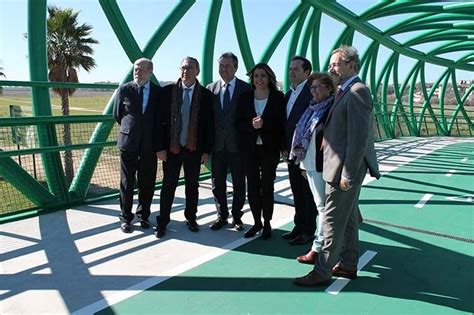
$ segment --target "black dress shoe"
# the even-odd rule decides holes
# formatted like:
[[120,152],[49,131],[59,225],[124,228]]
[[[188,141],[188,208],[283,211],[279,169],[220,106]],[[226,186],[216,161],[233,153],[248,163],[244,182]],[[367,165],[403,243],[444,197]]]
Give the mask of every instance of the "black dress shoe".
[[335,277],[341,277],[349,279],[356,279],[357,277],[357,270],[349,270],[343,269],[338,265],[337,265],[333,268],[332,272],[332,275]]
[[164,237],[166,233],[166,228],[157,226],[156,229],[155,234],[156,238],[159,238],[157,239]]
[[199,227],[196,221],[188,221],[190,220],[186,221],[186,223],[188,227],[188,229],[192,232],[197,232],[199,231]]
[[272,232],[271,226],[269,222],[266,222],[264,225],[261,237],[262,237],[263,240],[266,240],[270,238],[272,233],[271,230]]
[[234,228],[238,231],[242,231],[244,229],[244,225],[241,219],[240,218],[238,219],[234,219],[232,224]]
[[148,229],[150,226],[150,224],[148,220],[141,220],[140,223],[141,228],[146,229]]
[[213,230],[218,230],[222,228],[228,224],[228,223],[227,219],[223,219],[219,218],[217,220],[212,223],[210,227],[212,231]]
[[304,233],[301,234],[295,238],[291,240],[290,240],[289,244],[294,245],[301,245],[305,244],[309,242],[313,239],[313,237],[308,235]]
[[311,287],[323,285],[328,285],[331,283],[331,279],[324,279],[319,276],[313,271],[310,272],[310,273],[305,276],[297,278],[295,278],[293,283],[298,286],[309,287]]
[[291,240],[298,236],[301,233],[299,233],[294,230],[290,231],[292,232],[287,232],[283,234],[282,233],[282,238],[284,239]]
[[131,233],[132,231],[132,226],[128,223],[121,223],[121,226],[120,227],[122,232],[127,233]]
[[257,225],[253,225],[244,235],[244,238],[249,238],[253,237],[263,228],[262,224],[255,224]]

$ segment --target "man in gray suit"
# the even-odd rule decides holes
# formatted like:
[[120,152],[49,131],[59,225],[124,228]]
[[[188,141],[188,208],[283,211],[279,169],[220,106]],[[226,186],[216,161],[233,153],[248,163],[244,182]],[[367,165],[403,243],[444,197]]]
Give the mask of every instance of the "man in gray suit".
[[232,214],[234,227],[238,230],[243,230],[244,227],[241,218],[243,214],[242,209],[245,202],[246,191],[245,186],[245,155],[239,151],[237,143],[237,133],[235,125],[235,119],[239,95],[252,89],[250,85],[235,77],[238,66],[238,59],[233,53],[228,52],[221,55],[218,60],[219,64],[219,72],[221,79],[206,86],[214,95],[214,100],[213,104],[215,127],[215,141],[211,159],[212,185],[212,189],[218,214],[218,219],[210,225],[212,230],[218,230],[226,225],[229,214],[227,202],[227,185],[226,181],[228,168],[232,177],[233,191]]
[[336,84],[340,86],[335,102],[329,113],[324,129],[323,147],[324,153],[323,178],[327,182],[326,189],[327,196],[325,212],[323,214],[323,224],[324,244],[313,269],[308,275],[293,280],[295,284],[301,286],[313,286],[330,284],[331,276],[343,277],[353,279],[357,278],[357,265],[359,256],[358,245],[358,230],[359,224],[362,220],[358,206],[358,199],[363,181],[368,168],[371,176],[380,178],[372,131],[373,121],[373,107],[371,95],[369,90],[357,75],[360,69],[360,60],[356,49],[349,46],[343,46],[333,51],[330,61],[329,71]]

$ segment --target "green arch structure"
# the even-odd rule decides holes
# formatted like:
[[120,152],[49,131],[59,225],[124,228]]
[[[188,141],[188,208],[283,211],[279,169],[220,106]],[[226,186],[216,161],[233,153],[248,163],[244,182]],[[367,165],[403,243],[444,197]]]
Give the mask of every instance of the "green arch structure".
[[[379,1],[358,15],[336,2],[328,0],[307,0],[295,1],[295,7],[277,29],[260,58],[253,55],[246,28],[242,0],[229,0],[235,33],[245,68],[249,70],[257,62],[268,62],[286,35],[290,34],[286,57],[287,67],[292,56],[296,54],[310,57],[316,71],[327,69],[330,55],[321,56],[319,44],[323,16],[328,16],[340,22],[344,27],[340,34],[333,34],[335,48],[343,44],[352,45],[356,33],[363,35],[369,40],[368,48],[361,54],[362,66],[360,76],[370,86],[375,107],[376,131],[377,139],[388,139],[400,136],[426,136],[430,124],[436,135],[453,136],[472,136],[472,113],[465,105],[473,90],[472,82],[462,91],[457,87],[456,70],[474,71],[474,23],[472,19],[474,8],[474,2],[448,3],[444,1]],[[104,149],[116,145],[110,138],[114,123],[111,117],[113,96],[105,106],[103,115],[85,116],[53,117],[49,93],[50,87],[62,87],[115,89],[117,85],[77,84],[48,83],[47,72],[46,39],[47,0],[28,0],[28,42],[31,81],[0,81],[2,86],[28,86],[32,88],[33,118],[0,118],[0,129],[22,126],[35,126],[38,143],[35,148],[18,150],[1,148],[0,153],[0,176],[11,185],[10,189],[20,193],[30,201],[28,206],[10,210],[7,214],[20,213],[25,210],[63,208],[87,200],[87,193],[98,162]],[[195,0],[180,0],[151,36],[145,47],[141,50],[132,34],[116,0],[99,0],[102,10],[131,63],[139,57],[152,58],[171,32],[194,4]],[[215,42],[223,0],[214,0],[210,2],[205,35],[203,39],[202,82],[206,84],[212,81]],[[61,145],[58,140],[56,125],[67,123],[76,124],[91,123],[95,126],[88,141],[67,146]],[[66,187],[60,153],[65,150],[82,150],[83,154],[71,185]],[[32,153],[40,154],[46,181],[40,182],[18,164],[13,158]],[[425,79],[426,65],[435,65],[444,69],[433,84],[428,84]],[[382,31],[371,22],[377,19],[400,15],[399,21]],[[401,57],[408,58],[414,62],[405,77],[398,77]],[[457,105],[447,110],[445,102],[445,96],[449,87],[453,90]],[[435,43],[437,47],[427,52],[418,51],[415,46]],[[442,56],[452,53],[462,56],[454,60]],[[402,34],[410,39],[401,42],[394,37]],[[418,105],[415,99],[416,93],[421,94],[423,101]],[[288,74],[282,83],[285,90],[289,85]],[[131,80],[132,67],[122,82]],[[394,99],[389,101],[389,89],[393,90]],[[390,52],[388,56],[380,51],[382,47]],[[0,189],[0,199],[8,193]],[[437,104],[432,105],[435,95],[438,99]]]

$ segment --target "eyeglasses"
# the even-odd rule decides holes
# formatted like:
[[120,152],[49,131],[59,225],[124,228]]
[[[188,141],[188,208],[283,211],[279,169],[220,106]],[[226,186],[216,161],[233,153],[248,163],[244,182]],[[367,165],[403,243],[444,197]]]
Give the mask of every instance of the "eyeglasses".
[[184,71],[188,70],[192,70],[195,68],[192,66],[183,66],[178,68],[180,69],[180,70],[184,72]]
[[337,66],[341,66],[342,63],[345,63],[346,64],[350,62],[352,60],[345,61],[347,60],[342,60],[342,61],[337,63],[333,63],[329,64],[328,69],[329,69],[333,68]]
[[327,88],[327,86],[325,85],[313,85],[309,88],[312,90],[316,90],[322,88],[322,87]]

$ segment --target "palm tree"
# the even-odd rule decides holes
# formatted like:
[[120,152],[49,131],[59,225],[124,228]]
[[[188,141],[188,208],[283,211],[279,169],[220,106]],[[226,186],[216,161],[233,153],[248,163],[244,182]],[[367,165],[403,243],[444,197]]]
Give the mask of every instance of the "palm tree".
[[[88,72],[96,66],[95,60],[91,57],[93,50],[90,45],[99,43],[90,36],[93,27],[85,23],[79,26],[77,19],[79,12],[75,12],[71,9],[62,9],[55,6],[49,6],[48,10],[47,31],[48,29],[47,41],[49,80],[55,82],[78,82],[77,69],[82,68]],[[69,115],[69,98],[76,90],[72,88],[53,88],[53,92],[61,97],[61,109],[62,115]],[[71,151],[65,151],[64,156],[64,163],[65,173],[68,184],[70,184],[74,175],[73,160]],[[63,139],[64,145],[72,145],[70,125],[64,123],[63,132]]]
[[[4,70],[3,67],[0,67],[0,78],[3,77],[7,78],[6,77],[6,76],[3,71]],[[3,94],[3,88],[4,87],[0,86],[0,95]]]

